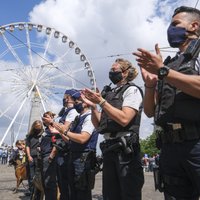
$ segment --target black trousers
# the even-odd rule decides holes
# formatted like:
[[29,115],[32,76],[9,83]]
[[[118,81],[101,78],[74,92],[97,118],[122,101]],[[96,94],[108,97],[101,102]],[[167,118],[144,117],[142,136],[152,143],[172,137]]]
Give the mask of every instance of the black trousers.
[[69,180],[68,175],[69,173],[67,172],[68,168],[68,155],[58,155],[60,156],[56,158],[57,160],[57,174],[58,184],[60,192],[60,200],[69,200]]
[[50,162],[48,160],[48,156],[42,158],[42,177],[44,190],[45,196],[45,200],[57,200],[57,192],[56,175],[56,164],[55,159]]
[[28,177],[29,181],[28,179],[29,183],[29,187],[31,194],[31,198],[33,198],[34,189],[35,190],[36,190],[35,193],[35,195],[34,200],[39,200],[40,198],[40,191],[39,191],[35,188],[34,187],[33,180],[34,174],[35,176],[36,168],[37,168],[39,164],[38,161],[37,156],[35,156],[34,155],[33,160],[31,163],[30,161],[28,165],[29,167],[29,171],[28,169],[29,173]]
[[84,172],[90,168],[89,163],[88,161],[85,161],[84,156],[88,153],[70,153],[69,165],[68,174],[69,172],[69,177],[70,195],[70,200],[92,200],[92,192],[87,181],[87,177],[85,180]]
[[123,153],[113,152],[107,152],[103,157],[103,199],[106,200],[141,200],[142,198],[142,194],[141,194],[143,183],[144,185],[144,177],[142,165],[140,157],[140,153],[139,151],[127,155]]
[[173,143],[163,144],[161,151],[160,160],[160,168],[164,178],[164,192],[166,200],[198,200],[200,196],[200,139],[194,139],[196,140],[185,141],[181,143]]

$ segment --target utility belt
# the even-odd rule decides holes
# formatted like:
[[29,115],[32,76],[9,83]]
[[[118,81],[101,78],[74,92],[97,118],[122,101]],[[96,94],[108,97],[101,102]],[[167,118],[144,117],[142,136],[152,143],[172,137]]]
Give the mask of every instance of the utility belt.
[[100,148],[102,152],[102,154],[105,154],[109,152],[115,152],[119,153],[122,152],[126,154],[128,154],[136,152],[139,148],[138,134],[134,133],[129,136],[123,136],[115,139],[111,139],[105,140],[104,141],[100,143]]
[[[159,128],[161,129],[156,130],[157,138],[157,142],[159,147],[162,143],[181,143],[185,141],[193,140],[198,139],[200,138],[200,122],[193,122],[189,123],[169,123]],[[161,143],[160,145],[158,144]]]

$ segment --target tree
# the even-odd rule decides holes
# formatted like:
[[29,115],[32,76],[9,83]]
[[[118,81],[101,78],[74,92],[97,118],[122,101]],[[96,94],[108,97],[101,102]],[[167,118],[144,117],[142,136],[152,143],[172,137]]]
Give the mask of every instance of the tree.
[[145,139],[141,139],[140,141],[141,151],[142,157],[145,154],[147,154],[151,156],[152,156],[160,152],[160,151],[156,146],[156,134],[154,131],[152,134]]

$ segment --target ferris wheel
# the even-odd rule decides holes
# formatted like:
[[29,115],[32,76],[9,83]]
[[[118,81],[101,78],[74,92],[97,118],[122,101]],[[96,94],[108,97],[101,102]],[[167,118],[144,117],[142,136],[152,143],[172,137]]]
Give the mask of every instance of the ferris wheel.
[[57,113],[62,106],[62,99],[65,90],[70,88],[81,89],[85,87],[88,87],[94,90],[96,89],[96,82],[94,73],[90,63],[86,56],[78,45],[66,35],[51,27],[49,27],[39,24],[35,24],[28,22],[20,22],[16,23],[8,24],[0,27],[0,84],[1,82],[0,92],[0,147],[13,129],[15,133],[15,142],[20,134],[26,135],[32,121],[40,117],[47,110]]

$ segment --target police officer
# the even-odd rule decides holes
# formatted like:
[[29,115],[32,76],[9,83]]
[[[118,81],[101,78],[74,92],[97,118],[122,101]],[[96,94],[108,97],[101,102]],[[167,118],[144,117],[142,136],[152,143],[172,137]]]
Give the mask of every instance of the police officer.
[[[49,199],[56,200],[57,198],[57,193],[56,174],[56,164],[55,157],[56,151],[53,145],[53,143],[52,138],[53,134],[58,132],[54,127],[43,119],[43,122],[45,126],[46,127],[44,132],[41,137],[40,142],[40,146],[42,162],[42,178],[45,196],[45,200],[51,200]],[[43,114],[43,117],[49,119],[53,120],[55,114],[49,111]]]
[[[131,82],[137,75],[137,71],[128,60],[122,59],[120,58],[115,61],[110,70],[109,77],[112,83],[116,85],[112,90],[109,86],[105,87],[101,94],[98,92],[94,92],[88,89],[85,89],[84,94],[85,96],[84,101],[91,105],[92,109],[92,119],[93,123],[100,133],[104,134],[105,141],[100,144],[103,155],[103,199],[108,200],[141,200],[141,192],[144,181],[143,169],[140,157],[139,136],[139,129],[141,113],[142,97],[142,92],[140,88]],[[102,109],[102,113],[98,112],[96,104],[98,104]]]
[[94,165],[94,161],[95,157],[96,147],[98,136],[97,132],[94,131],[94,127],[91,120],[91,113],[89,105],[88,105],[82,101],[79,90],[73,97],[75,98],[75,102],[74,107],[80,115],[75,119],[69,131],[67,129],[63,134],[69,138],[70,144],[70,153],[69,166],[67,170],[69,174],[70,190],[70,200],[92,200],[92,196],[91,191],[94,186],[94,175],[92,172]]
[[[67,163],[68,158],[69,148],[68,140],[64,134],[59,134],[61,135],[57,135],[56,144],[57,142],[57,157],[56,155],[57,163],[57,172],[58,184],[60,192],[60,200],[68,200],[69,198],[68,183],[68,179],[66,171],[67,169]],[[78,114],[76,110],[74,108],[74,99],[73,95],[76,95],[77,91],[73,89],[68,89],[70,90],[66,90],[64,95],[63,102],[63,108],[60,113],[59,114],[60,118],[59,120],[59,124],[53,122],[53,126],[58,128],[59,129],[64,131],[69,129],[71,123],[75,118]],[[64,112],[62,112],[63,109]]]
[[161,149],[160,161],[160,165],[164,187],[164,191],[165,199],[174,200],[186,199],[195,200],[199,199],[200,193],[200,84],[199,49],[200,21],[200,11],[195,8],[181,6],[175,10],[169,27],[167,32],[168,36],[168,41],[171,47],[179,48],[179,51],[174,58],[165,60],[164,64],[157,44],[155,47],[156,54],[150,52],[143,49],[139,49],[134,54],[137,58],[138,65],[141,67],[142,74],[145,84],[144,110],[148,117],[154,116],[155,124],[161,127],[159,131],[159,145]]

